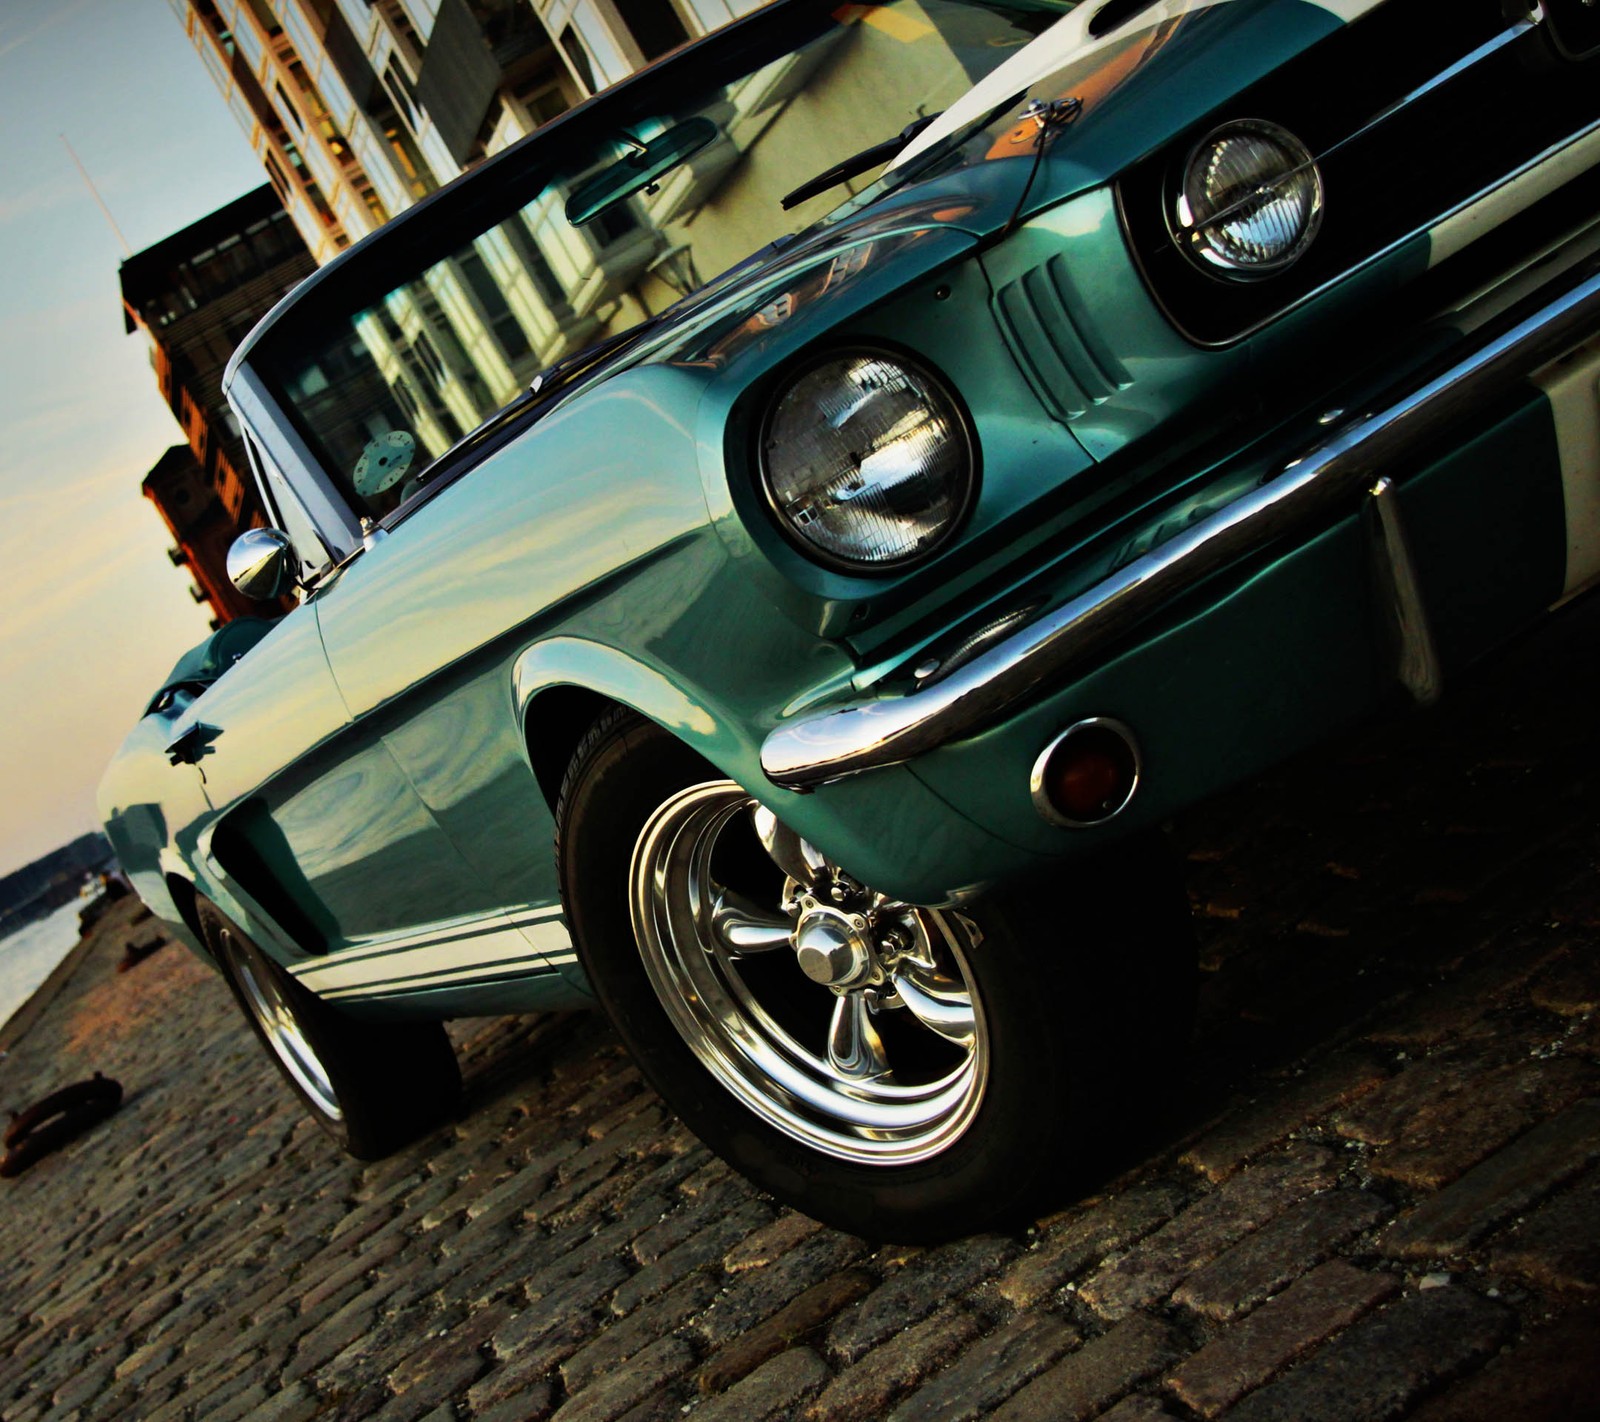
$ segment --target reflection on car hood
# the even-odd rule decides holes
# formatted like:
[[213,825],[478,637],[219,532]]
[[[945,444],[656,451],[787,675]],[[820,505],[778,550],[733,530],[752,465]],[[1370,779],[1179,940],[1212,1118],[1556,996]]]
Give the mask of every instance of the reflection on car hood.
[[[889,164],[889,174],[915,163],[919,156],[1017,93],[1045,101],[1076,98],[1083,108],[1065,143],[1058,142],[1081,170],[1079,186],[1108,179],[1140,153],[1140,144],[1182,128],[1212,105],[1339,26],[1377,7],[1384,0],[1154,0],[1141,8],[1119,4],[1129,17],[1107,28],[1103,19],[1111,5],[1080,5],[972,87]],[[1030,119],[997,136],[989,157],[1014,157],[1033,148],[1039,131]]]

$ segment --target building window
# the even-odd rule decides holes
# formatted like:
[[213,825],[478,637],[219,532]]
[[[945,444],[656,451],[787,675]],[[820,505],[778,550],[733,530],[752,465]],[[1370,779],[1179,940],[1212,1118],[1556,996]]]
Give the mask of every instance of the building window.
[[572,25],[567,25],[560,35],[560,45],[570,64],[574,74],[589,95],[598,91],[593,67],[584,45]]
[[277,17],[273,12],[267,0],[247,0],[248,6],[260,27],[269,38],[274,38],[281,34],[281,26]]
[[512,87],[511,96],[526,112],[533,127],[543,126],[572,107],[572,99],[565,90],[569,83],[559,65],[550,64],[542,67],[539,72]]
[[421,112],[413,83],[392,56],[382,73],[382,81],[397,109],[414,131],[422,126]]
[[341,235],[340,224],[317,184],[308,177],[304,181],[305,193],[324,226],[334,233],[336,238]]
[[263,154],[264,164],[267,170],[270,183],[282,202],[288,203],[291,190],[286,176],[273,154],[268,152]]
[[422,46],[408,15],[399,0],[378,0],[374,7],[387,23],[400,48],[415,68],[421,66]]
[[284,113],[300,131],[304,133],[304,123],[297,108],[291,100],[281,83],[274,82],[274,87],[276,94]]
[[387,221],[389,215],[383,203],[369,181],[362,175],[355,183],[357,194],[368,210],[375,223],[380,226]]
[[457,262],[508,362],[513,363],[530,353],[531,349],[527,336],[479,253],[473,251],[462,254]]
[[620,18],[647,62],[655,59],[689,40],[688,30],[670,0],[613,0]]
[[317,118],[327,117],[328,112],[320,94],[310,80],[301,61],[297,59],[291,59],[288,63],[287,67],[299,90],[308,101],[312,115]]
[[384,126],[384,135],[396,160],[396,165],[412,197],[422,197],[429,189],[428,182],[422,175],[417,158],[414,154],[409,136],[397,124],[391,123]]

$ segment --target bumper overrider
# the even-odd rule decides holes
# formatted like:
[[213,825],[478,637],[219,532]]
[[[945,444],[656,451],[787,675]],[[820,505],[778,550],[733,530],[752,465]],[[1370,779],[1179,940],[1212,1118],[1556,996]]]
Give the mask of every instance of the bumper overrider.
[[802,792],[872,769],[902,763],[992,726],[1031,695],[1113,649],[1163,606],[1232,563],[1316,529],[1366,502],[1373,512],[1371,554],[1386,596],[1396,677],[1418,701],[1429,702],[1439,694],[1438,663],[1389,475],[1457,423],[1600,331],[1600,268],[1591,260],[1450,351],[1449,362],[1395,389],[1370,413],[1346,420],[1271,478],[1056,608],[1045,610],[949,673],[925,684],[890,677],[887,684],[908,687],[811,712],[779,726],[767,736],[760,755],[764,772],[779,787]]

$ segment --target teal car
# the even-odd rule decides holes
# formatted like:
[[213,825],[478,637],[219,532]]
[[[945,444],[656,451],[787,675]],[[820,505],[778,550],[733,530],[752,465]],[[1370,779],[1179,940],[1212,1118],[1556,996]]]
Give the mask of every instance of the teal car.
[[1580,0],[1042,0],[776,0],[560,117],[346,251],[284,300],[235,353],[226,382],[275,526],[240,538],[232,574],[255,597],[299,590],[299,607],[276,623],[232,626],[184,660],[115,758],[100,792],[107,833],[145,902],[226,977],[266,1048],[318,1121],[359,1157],[396,1150],[456,1109],[459,1082],[444,1019],[600,1003],[658,1092],[706,1142],[765,1191],[868,1237],[935,1239],[1022,1217],[1086,1183],[1169,1090],[1187,1036],[1195,972],[1186,896],[1159,829],[1174,813],[1370,717],[1435,698],[1450,677],[1600,574],[1600,11]]

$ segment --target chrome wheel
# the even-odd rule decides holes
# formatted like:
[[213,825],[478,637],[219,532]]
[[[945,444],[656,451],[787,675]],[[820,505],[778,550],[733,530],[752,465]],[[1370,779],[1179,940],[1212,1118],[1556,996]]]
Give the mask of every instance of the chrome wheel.
[[855,882],[729,780],[693,785],[667,799],[647,821],[634,846],[629,875],[631,919],[647,975],[670,1020],[702,1064],[746,1107],[790,1137],[834,1157],[860,1164],[903,1165],[935,1157],[963,1136],[983,1099],[989,1074],[988,1030],[967,958],[979,939],[976,928],[958,913],[925,909],[894,901]]
[[296,1084],[319,1112],[335,1123],[341,1120],[343,1114],[325,1065],[303,1031],[278,981],[278,970],[254,943],[229,929],[222,930],[223,946],[245,1005],[260,1027],[266,1042]]

